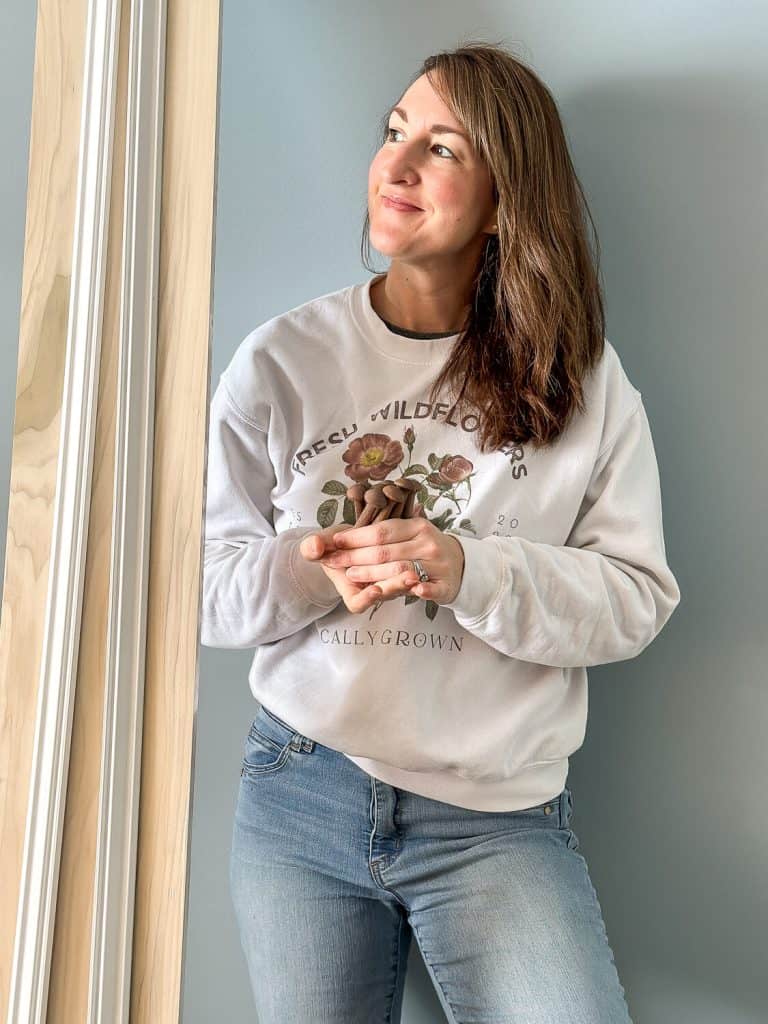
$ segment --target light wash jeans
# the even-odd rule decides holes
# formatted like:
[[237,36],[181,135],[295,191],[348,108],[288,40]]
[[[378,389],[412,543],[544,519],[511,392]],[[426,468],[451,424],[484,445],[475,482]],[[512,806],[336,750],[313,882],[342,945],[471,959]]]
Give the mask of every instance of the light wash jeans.
[[544,804],[516,811],[475,811],[410,793],[374,779],[338,752],[300,734],[261,705],[245,741],[230,860],[230,888],[260,1024],[399,1024],[410,941],[414,934],[447,1020],[453,1024],[632,1024],[607,937],[598,899],[571,823],[572,797],[568,787]]

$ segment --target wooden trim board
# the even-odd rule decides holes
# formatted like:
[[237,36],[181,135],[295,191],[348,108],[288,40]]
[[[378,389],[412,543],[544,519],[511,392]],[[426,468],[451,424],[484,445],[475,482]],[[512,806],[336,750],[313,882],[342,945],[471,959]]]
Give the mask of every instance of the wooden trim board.
[[[17,390],[0,648],[0,862],[4,880],[0,935],[0,1007],[5,1021],[179,1021],[180,1017],[198,646],[205,452],[208,402],[220,27],[220,0],[38,0]],[[56,892],[30,891],[30,838],[37,828]],[[58,718],[48,715],[47,749],[40,707],[58,708]],[[84,244],[87,237],[104,239],[99,256]],[[163,146],[152,156],[152,133]]]

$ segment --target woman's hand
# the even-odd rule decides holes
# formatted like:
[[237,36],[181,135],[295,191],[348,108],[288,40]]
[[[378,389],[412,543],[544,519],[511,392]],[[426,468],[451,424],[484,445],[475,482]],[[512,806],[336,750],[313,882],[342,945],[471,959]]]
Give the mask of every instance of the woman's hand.
[[[456,597],[462,581],[464,565],[463,547],[457,538],[438,529],[426,517],[418,516],[410,519],[390,519],[360,527],[347,527],[332,536],[335,550],[320,557],[321,564],[335,584],[334,572],[345,578],[347,586],[351,583],[362,588],[352,595],[351,603],[344,599],[349,611],[363,611],[376,601],[395,598],[410,593],[439,604],[449,603]],[[429,582],[420,583],[412,565],[413,558],[419,559],[430,578]],[[337,586],[343,598],[345,593]]]
[[[361,613],[383,598],[382,590],[378,587],[356,582],[349,578],[343,568],[335,568],[327,563],[328,556],[336,550],[336,539],[340,532],[351,532],[354,528],[348,524],[341,524],[309,534],[302,539],[299,550],[302,555],[309,560],[318,561],[342,598],[348,611],[352,613]],[[397,596],[411,588],[406,589],[390,596]]]

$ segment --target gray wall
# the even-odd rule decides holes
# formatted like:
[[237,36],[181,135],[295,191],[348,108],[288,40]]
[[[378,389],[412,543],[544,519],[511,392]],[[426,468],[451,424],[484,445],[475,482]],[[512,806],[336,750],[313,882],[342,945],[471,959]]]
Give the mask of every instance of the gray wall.
[[[575,799],[574,824],[597,891],[635,1024],[754,1024],[765,1019],[768,829],[762,785],[768,773],[764,586],[768,545],[764,405],[768,203],[767,7],[757,2],[604,3],[424,3],[415,9],[398,0],[381,7],[350,3],[263,5],[224,0],[212,380],[216,379],[245,333],[260,322],[315,295],[365,279],[358,246],[377,120],[425,55],[470,37],[501,41],[532,62],[558,99],[601,240],[609,336],[644,399],[654,433],[662,482],[667,552],[684,596],[670,624],[649,649],[633,661],[590,669],[590,719],[585,746],[572,758],[568,782]],[[242,741],[256,707],[246,684],[250,652],[201,650],[183,1022],[255,1019],[227,888],[227,860]],[[0,458],[6,517],[17,351],[35,20],[34,3],[10,0],[0,6],[0,76],[6,159],[0,163],[2,370]],[[405,1024],[444,1020],[414,942],[403,1017]]]
[[4,157],[0,162],[0,516],[0,571],[4,574],[12,446],[21,304],[22,269],[23,259],[36,20],[36,4],[25,0],[5,0],[0,5],[0,100],[2,115],[2,136],[5,140]]
[[[585,746],[572,758],[568,783],[574,794],[574,824],[597,891],[635,1024],[730,1024],[765,1021],[768,829],[762,783],[768,774],[765,614],[766,522],[764,381],[767,200],[768,7],[742,2],[641,3],[567,2],[367,4],[349,2],[260,5],[228,0],[223,19],[213,350],[214,383],[247,330],[294,305],[367,276],[359,261],[359,241],[377,122],[425,55],[472,37],[503,42],[533,64],[556,95],[599,233],[607,304],[607,334],[642,393],[654,433],[662,483],[668,556],[684,596],[669,626],[639,658],[590,670],[590,718]],[[201,650],[184,1023],[253,1018],[246,972],[228,899],[226,868],[242,741],[256,708],[246,683],[251,652]],[[403,1013],[407,1024],[445,1019],[414,941]]]

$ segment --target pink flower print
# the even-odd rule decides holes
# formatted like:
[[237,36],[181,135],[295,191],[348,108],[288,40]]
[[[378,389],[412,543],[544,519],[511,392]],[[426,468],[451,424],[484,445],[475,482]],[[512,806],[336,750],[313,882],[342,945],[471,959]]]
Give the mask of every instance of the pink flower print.
[[436,470],[427,477],[427,481],[434,486],[454,485],[463,481],[472,473],[474,467],[470,461],[460,455],[450,456],[446,455],[441,461]]
[[345,474],[357,482],[383,480],[397,467],[404,457],[402,445],[385,434],[377,433],[367,433],[353,440],[342,456],[343,461],[347,463]]

